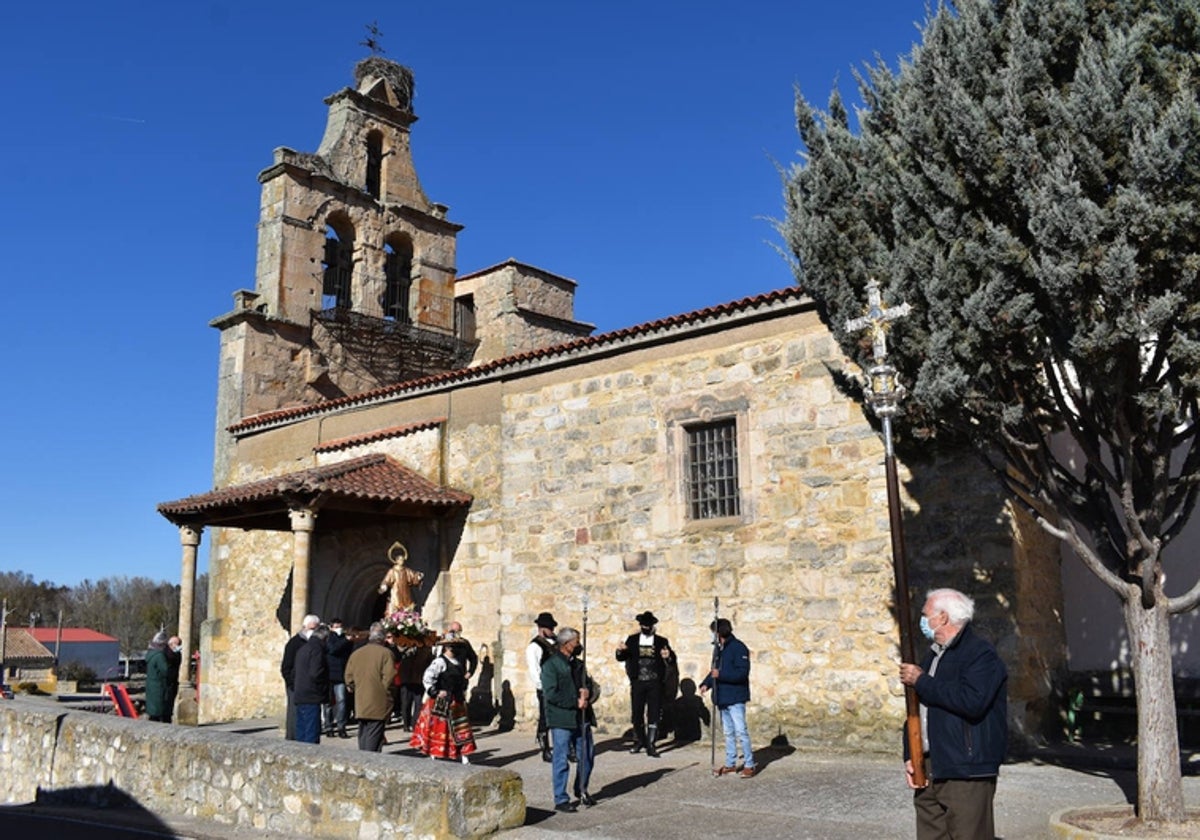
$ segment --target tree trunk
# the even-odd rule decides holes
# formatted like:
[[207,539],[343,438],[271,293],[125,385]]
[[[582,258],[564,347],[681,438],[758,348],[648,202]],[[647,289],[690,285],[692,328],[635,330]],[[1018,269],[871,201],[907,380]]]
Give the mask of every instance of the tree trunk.
[[1137,758],[1138,786],[1137,809],[1140,819],[1157,822],[1182,822],[1185,818],[1175,700],[1172,674],[1171,651],[1166,597],[1159,593],[1154,607],[1147,609],[1141,605],[1138,593],[1134,592],[1123,605],[1131,649],[1131,661],[1134,677],[1138,723],[1138,745]]

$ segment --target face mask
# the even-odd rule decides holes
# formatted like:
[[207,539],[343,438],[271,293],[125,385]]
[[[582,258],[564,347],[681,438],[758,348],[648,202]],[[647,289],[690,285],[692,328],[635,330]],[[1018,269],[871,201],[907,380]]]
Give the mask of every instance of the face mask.
[[340,628],[333,628],[332,631],[335,634],[339,636],[343,635],[343,628],[338,627]]
[[935,638],[935,631],[930,625],[928,617],[923,614],[920,619],[919,626],[922,633],[928,640],[933,641]]
[[181,646],[172,646],[171,649],[174,653],[180,653],[182,649]]

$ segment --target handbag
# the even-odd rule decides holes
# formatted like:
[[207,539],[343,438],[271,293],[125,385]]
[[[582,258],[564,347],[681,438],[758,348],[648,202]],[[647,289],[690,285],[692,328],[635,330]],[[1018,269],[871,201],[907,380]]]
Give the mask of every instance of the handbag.
[[450,718],[450,711],[451,703],[449,695],[435,698],[432,710],[432,714],[436,716],[448,719]]

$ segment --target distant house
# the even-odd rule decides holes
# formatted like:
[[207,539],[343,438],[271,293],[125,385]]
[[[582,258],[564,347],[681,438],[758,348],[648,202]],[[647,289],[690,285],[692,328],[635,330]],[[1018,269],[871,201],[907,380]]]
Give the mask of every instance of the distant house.
[[3,683],[11,686],[23,682],[42,682],[50,678],[54,662],[54,655],[34,637],[28,629],[16,627],[8,627],[5,632],[3,657],[4,663]]
[[30,628],[28,632],[57,659],[59,669],[74,663],[90,669],[100,678],[117,676],[120,665],[120,645],[116,638],[85,628]]

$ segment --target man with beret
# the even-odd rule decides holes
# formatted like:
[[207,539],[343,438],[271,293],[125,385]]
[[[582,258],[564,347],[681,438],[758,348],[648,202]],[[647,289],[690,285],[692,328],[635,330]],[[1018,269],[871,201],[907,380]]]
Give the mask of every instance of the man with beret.
[[550,762],[552,758],[552,752],[547,724],[543,689],[541,685],[541,668],[556,650],[555,629],[558,625],[550,612],[541,612],[535,620],[536,633],[526,649],[526,659],[528,672],[531,683],[535,688],[539,712],[536,738],[542,754],[543,761]]
[[635,753],[645,749],[648,756],[655,757],[659,755],[655,746],[661,710],[664,684],[669,666],[675,663],[675,656],[667,639],[654,632],[658,621],[652,612],[646,611],[634,617],[639,626],[639,632],[632,635],[616,649],[616,659],[624,663],[631,686],[631,714],[635,742],[630,751]]

